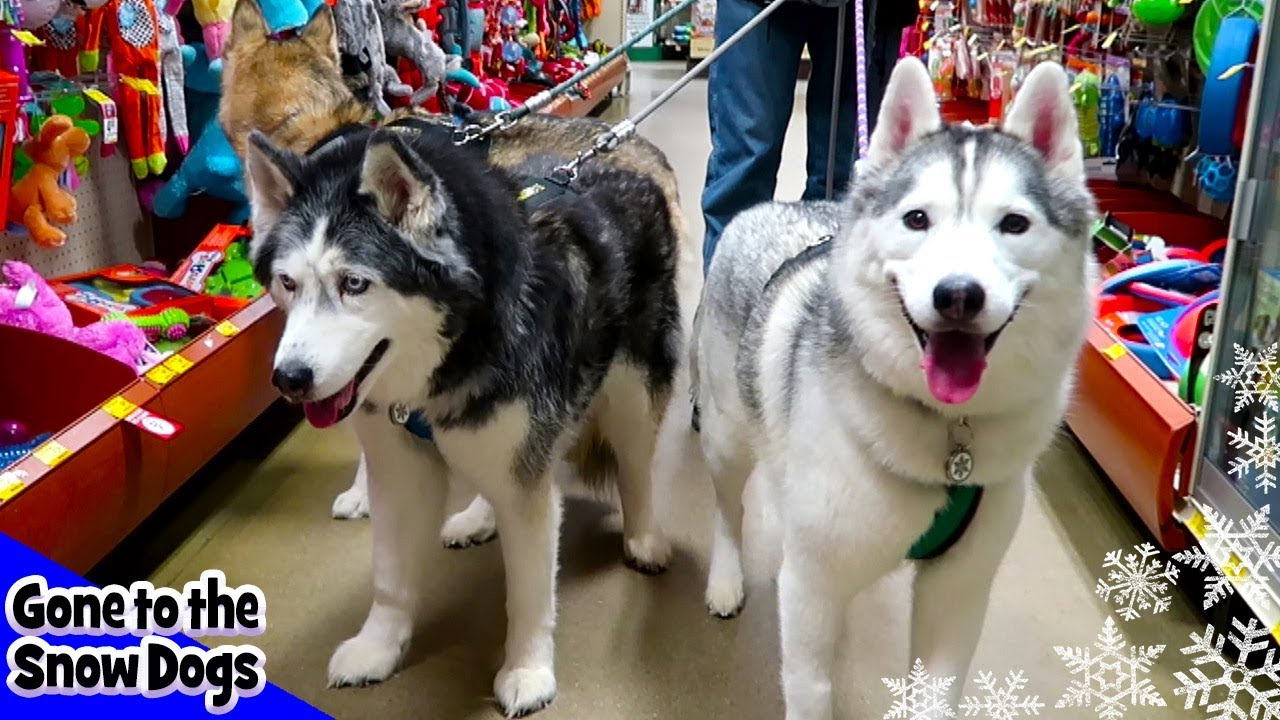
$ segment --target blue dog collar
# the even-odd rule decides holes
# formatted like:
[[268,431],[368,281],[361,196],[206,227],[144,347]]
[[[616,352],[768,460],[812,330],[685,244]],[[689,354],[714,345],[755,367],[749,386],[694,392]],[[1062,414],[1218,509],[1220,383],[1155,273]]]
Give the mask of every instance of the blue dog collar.
[[389,411],[389,418],[393,424],[403,426],[409,433],[423,440],[433,441],[433,434],[430,426],[422,410],[409,410],[405,405],[397,404],[392,406]]

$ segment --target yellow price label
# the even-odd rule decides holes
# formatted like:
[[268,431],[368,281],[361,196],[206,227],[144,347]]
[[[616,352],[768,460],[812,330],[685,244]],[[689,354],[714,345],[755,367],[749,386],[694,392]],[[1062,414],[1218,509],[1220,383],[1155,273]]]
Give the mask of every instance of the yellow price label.
[[114,104],[114,101],[108,96],[96,88],[88,88],[82,93],[87,97],[99,105]]
[[6,484],[0,482],[0,503],[6,502],[14,497],[26,487],[24,483],[20,481],[15,480]]
[[227,337],[231,337],[237,334],[241,330],[227,319],[218,324],[215,328],[217,332]]
[[1105,355],[1114,361],[1127,354],[1127,350],[1123,344],[1119,343],[1115,343],[1101,351]]
[[1205,517],[1201,512],[1197,511],[1186,523],[1188,528],[1197,539],[1203,539],[1207,533],[1207,523]]
[[11,30],[12,36],[24,45],[29,46],[41,46],[46,43],[33,33],[27,30]]
[[139,92],[149,95],[159,95],[159,90],[150,80],[128,76],[120,76],[121,81],[130,87]]
[[163,362],[163,365],[172,371],[176,374],[182,374],[192,367],[194,363],[181,355],[173,354]]
[[146,374],[147,379],[158,385],[165,385],[176,377],[177,373],[162,363],[150,369]]
[[134,411],[138,407],[134,404],[121,396],[115,396],[102,405],[103,410],[117,419],[122,419]]
[[69,449],[54,440],[50,440],[34,451],[33,456],[49,467],[52,468],[64,461],[72,454]]

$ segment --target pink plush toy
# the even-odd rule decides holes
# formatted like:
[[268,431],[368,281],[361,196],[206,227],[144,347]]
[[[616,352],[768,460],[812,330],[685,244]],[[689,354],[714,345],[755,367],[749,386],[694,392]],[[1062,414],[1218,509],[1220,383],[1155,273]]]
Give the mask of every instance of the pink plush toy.
[[0,267],[0,324],[36,331],[71,341],[109,356],[139,371],[145,367],[152,352],[141,329],[126,321],[100,321],[81,328],[74,326],[70,311],[62,300],[41,276],[27,264],[16,261],[5,261]]

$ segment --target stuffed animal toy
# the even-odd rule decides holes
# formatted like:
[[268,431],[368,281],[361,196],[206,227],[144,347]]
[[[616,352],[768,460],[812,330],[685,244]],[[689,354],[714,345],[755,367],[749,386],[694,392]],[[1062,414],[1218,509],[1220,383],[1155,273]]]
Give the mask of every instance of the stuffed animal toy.
[[[231,21],[237,0],[193,0],[196,19],[202,27],[205,49],[215,68],[220,67],[223,50],[231,29]],[[271,33],[283,35],[304,27],[316,10],[326,0],[260,0],[261,9]],[[165,11],[175,18],[186,0],[169,0]]]
[[[182,47],[187,91],[193,107],[193,119],[204,120],[191,150],[178,169],[150,200],[151,210],[160,217],[177,218],[185,212],[189,195],[205,193],[237,204],[227,222],[240,224],[248,218],[248,205],[244,192],[242,167],[216,117],[216,106],[220,91],[220,68],[208,59],[202,44],[195,43]],[[201,113],[202,106],[209,111]]]
[[415,0],[374,0],[378,10],[387,54],[394,57],[404,58],[414,65],[422,77],[423,83],[409,100],[412,105],[419,105],[439,91],[446,74],[446,55],[434,41],[424,22],[414,17],[412,13],[418,10],[419,3]]
[[157,15],[160,33],[159,43],[163,97],[167,111],[168,127],[166,125],[166,112],[160,112],[162,136],[171,136],[181,153],[185,155],[190,150],[190,139],[185,104],[185,62],[182,51],[182,38],[175,18],[162,10]]
[[401,82],[395,70],[387,61],[387,51],[378,7],[375,0],[342,0],[334,6],[334,17],[344,76],[348,84],[357,95],[373,105],[377,112],[384,116],[392,112],[384,96],[406,97],[413,94],[413,87]]
[[76,343],[109,356],[139,371],[154,358],[142,330],[128,321],[101,321],[82,328],[74,326],[70,311],[62,300],[43,278],[30,266],[17,261],[5,261],[0,267],[0,324],[36,331]]
[[58,179],[76,157],[86,153],[90,144],[89,135],[65,115],[54,115],[44,121],[37,135],[26,142],[24,150],[34,163],[26,175],[12,185],[9,207],[9,221],[25,225],[34,242],[44,247],[59,247],[65,243],[66,233],[54,225],[68,225],[76,221],[76,199],[59,186]]

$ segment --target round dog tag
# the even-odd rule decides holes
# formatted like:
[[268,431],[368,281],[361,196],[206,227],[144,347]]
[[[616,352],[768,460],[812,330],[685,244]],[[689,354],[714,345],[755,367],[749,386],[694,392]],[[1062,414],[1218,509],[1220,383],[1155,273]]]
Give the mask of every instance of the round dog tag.
[[957,446],[951,452],[946,463],[946,472],[948,479],[951,483],[958,484],[964,483],[971,476],[973,469],[973,456],[965,446]]

